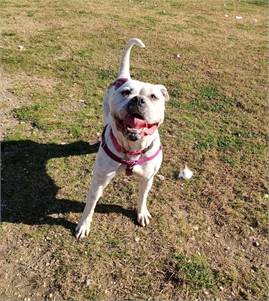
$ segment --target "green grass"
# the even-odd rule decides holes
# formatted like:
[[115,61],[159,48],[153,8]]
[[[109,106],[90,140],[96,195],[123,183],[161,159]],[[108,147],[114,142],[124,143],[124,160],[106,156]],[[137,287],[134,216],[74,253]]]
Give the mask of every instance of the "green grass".
[[[189,1],[104,1],[79,1],[0,1],[1,43],[0,48],[2,95],[0,108],[3,112],[2,159],[2,223],[0,228],[2,245],[0,296],[4,299],[16,298],[46,299],[51,298],[80,300],[91,299],[210,299],[265,300],[268,290],[266,271],[268,205],[266,172],[268,127],[267,120],[267,1],[209,1],[205,2]],[[144,229],[135,224],[135,209],[138,191],[136,180],[119,176],[107,188],[95,211],[90,237],[80,242],[74,240],[73,231],[83,208],[95,158],[96,147],[90,147],[88,143],[95,143],[102,130],[102,101],[106,88],[117,76],[120,55],[127,41],[133,37],[141,38],[146,45],[145,49],[133,48],[131,58],[131,70],[133,78],[166,85],[171,98],[166,107],[165,121],[160,128],[161,139],[164,147],[164,160],[160,173],[165,176],[165,181],[156,178],[153,188],[149,196],[149,209],[153,217],[150,225]],[[190,181],[179,181],[176,174],[187,164],[195,173]],[[235,20],[239,14],[243,20]]]
[[214,273],[209,269],[207,261],[206,263],[205,257],[198,254],[193,255],[189,258],[181,254],[175,253],[172,258],[175,270],[172,276],[176,278],[173,280],[188,286],[193,290],[210,289],[214,288],[215,282],[215,278]]

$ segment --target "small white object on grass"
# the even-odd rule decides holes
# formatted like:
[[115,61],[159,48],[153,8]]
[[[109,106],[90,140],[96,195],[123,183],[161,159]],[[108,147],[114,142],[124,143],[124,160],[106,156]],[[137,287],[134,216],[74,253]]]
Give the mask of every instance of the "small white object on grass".
[[237,16],[235,18],[238,20],[240,20],[244,17],[240,16]]
[[191,179],[192,175],[193,177],[193,173],[185,164],[185,168],[182,170],[180,172],[178,176],[178,178],[183,178],[181,179],[187,180]]
[[163,175],[159,174],[158,173],[157,177],[159,180],[164,181],[165,179],[165,177]]
[[198,232],[199,228],[198,226],[194,226],[193,228],[196,232],[197,230]]

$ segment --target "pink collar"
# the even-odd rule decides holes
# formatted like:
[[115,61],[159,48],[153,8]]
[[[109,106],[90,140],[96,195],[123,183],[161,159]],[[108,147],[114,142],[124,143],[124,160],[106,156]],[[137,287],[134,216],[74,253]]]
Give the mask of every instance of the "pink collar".
[[126,175],[130,176],[131,174],[132,176],[132,170],[135,165],[142,165],[147,162],[154,159],[162,150],[162,146],[160,143],[160,146],[156,152],[151,156],[147,157],[143,157],[136,160],[126,160],[119,157],[112,152],[109,148],[105,140],[105,133],[107,126],[107,124],[104,128],[102,135],[102,140],[101,145],[103,149],[110,158],[115,161],[121,164],[126,165]]

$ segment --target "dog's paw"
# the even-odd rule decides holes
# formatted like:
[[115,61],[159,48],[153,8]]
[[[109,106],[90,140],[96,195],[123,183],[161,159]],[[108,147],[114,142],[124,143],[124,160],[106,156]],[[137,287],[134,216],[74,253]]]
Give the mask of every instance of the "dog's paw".
[[146,208],[142,210],[137,213],[137,221],[140,225],[144,227],[145,226],[149,224],[149,221],[152,217],[147,208]]
[[88,235],[90,231],[90,224],[86,223],[87,222],[83,222],[78,224],[75,230],[75,235],[78,240],[83,238],[87,236],[88,236]]

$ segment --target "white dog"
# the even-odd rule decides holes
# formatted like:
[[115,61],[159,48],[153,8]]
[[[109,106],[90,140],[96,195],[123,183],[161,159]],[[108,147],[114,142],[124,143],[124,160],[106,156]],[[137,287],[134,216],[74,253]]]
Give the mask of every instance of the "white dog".
[[154,176],[158,171],[161,165],[162,159],[162,148],[159,137],[158,128],[164,119],[165,102],[169,99],[167,89],[162,85],[158,85],[146,83],[131,79],[129,68],[130,52],[133,45],[137,45],[144,48],[145,47],[142,41],[138,39],[131,39],[128,43],[123,53],[119,75],[117,80],[109,86],[107,93],[104,99],[104,120],[105,126],[102,137],[102,142],[98,152],[93,172],[93,176],[91,185],[87,195],[87,202],[80,220],[76,228],[76,237],[79,239],[88,235],[95,207],[98,200],[101,196],[104,189],[115,175],[123,171],[128,175],[134,174],[140,177],[139,190],[139,197],[137,205],[137,220],[140,225],[144,226],[148,224],[151,217],[146,204],[149,191],[152,185]]

